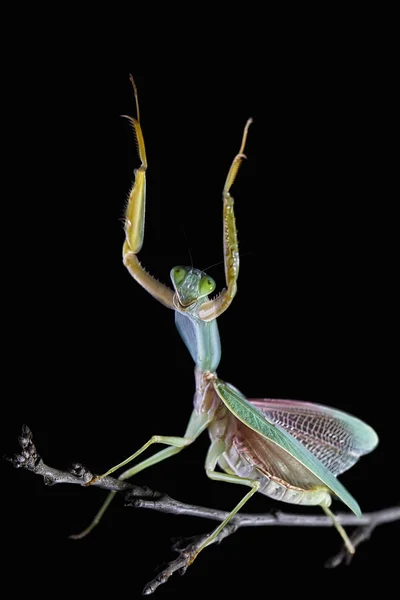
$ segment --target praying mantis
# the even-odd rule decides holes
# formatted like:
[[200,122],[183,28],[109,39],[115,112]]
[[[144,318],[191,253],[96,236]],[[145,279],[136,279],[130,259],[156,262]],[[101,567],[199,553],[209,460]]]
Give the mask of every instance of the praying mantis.
[[[359,457],[372,451],[378,443],[378,436],[370,426],[347,413],[322,405],[300,401],[276,399],[248,399],[235,387],[219,378],[217,372],[221,357],[221,349],[217,320],[231,305],[236,294],[239,269],[239,252],[233,198],[230,192],[243,160],[251,119],[245,125],[240,148],[232,163],[223,188],[223,241],[226,288],[214,298],[210,297],[216,286],[215,281],[206,273],[196,268],[180,265],[172,268],[170,274],[172,289],[152,277],[140,264],[138,256],[144,242],[147,158],[140,117],[137,87],[131,75],[136,105],[136,118],[128,117],[135,133],[141,166],[135,170],[135,179],[130,193],[125,216],[125,239],[123,247],[123,261],[130,274],[156,300],[175,313],[175,324],[195,364],[195,389],[193,410],[184,436],[154,435],[137,451],[102,475],[94,477],[89,485],[99,480],[132,462],[154,444],[162,444],[166,447],[124,471],[118,478],[128,480],[141,471],[178,453],[191,444],[208,428],[211,443],[205,461],[205,472],[210,479],[251,488],[190,558],[190,564],[203,549],[215,541],[225,526],[256,492],[286,503],[320,506],[340,534],[349,553],[354,554],[354,548],[345,531],[329,507],[333,496],[339,499],[357,515],[361,516],[360,506],[336,477],[356,463]],[[91,524],[82,532],[71,537],[78,540],[87,535],[100,521],[115,495],[111,491]]]

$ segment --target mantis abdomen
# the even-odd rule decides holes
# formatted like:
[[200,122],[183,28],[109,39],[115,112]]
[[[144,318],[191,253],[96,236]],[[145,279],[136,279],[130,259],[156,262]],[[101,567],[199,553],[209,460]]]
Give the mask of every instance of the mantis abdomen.
[[[215,419],[209,428],[210,436],[213,441],[224,438],[225,444],[225,451],[218,462],[221,468],[226,472],[245,478],[256,480],[260,483],[259,492],[271,498],[293,504],[331,506],[331,496],[325,485],[314,475],[286,452],[254,431],[249,428],[233,416],[224,406],[220,406],[217,410]],[[228,430],[233,433],[229,436],[225,435]]]

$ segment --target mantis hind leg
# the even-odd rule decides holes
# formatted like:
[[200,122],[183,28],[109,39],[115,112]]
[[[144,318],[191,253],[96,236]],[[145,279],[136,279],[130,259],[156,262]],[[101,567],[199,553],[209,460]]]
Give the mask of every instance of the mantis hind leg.
[[334,514],[327,506],[321,505],[322,508],[325,513],[332,521],[334,526],[342,538],[347,550],[351,555],[355,554],[355,549],[352,543],[343,527],[340,523],[337,518]]
[[232,518],[254,494],[259,488],[259,482],[255,480],[240,477],[233,474],[222,473],[215,471],[215,469],[218,459],[223,453],[225,449],[225,443],[221,440],[212,443],[208,452],[205,465],[207,475],[210,479],[214,480],[227,482],[251,487],[251,489],[234,508],[222,522],[208,537],[206,541],[196,552],[191,559],[190,564],[194,561],[198,554],[206,547],[215,541],[222,530]]
[[[177,453],[190,444],[200,435],[208,425],[210,419],[205,413],[201,414],[193,411],[186,430],[184,437],[154,436],[134,454],[108,471],[104,474],[93,479],[90,483],[97,481],[133,460],[148,448],[152,443],[163,443],[170,446],[158,452],[122,473],[119,477],[120,480],[125,480],[132,477],[141,471],[164,460]],[[98,525],[107,509],[116,495],[117,492],[111,491],[91,523],[80,533],[71,535],[69,539],[82,539],[87,535]]]

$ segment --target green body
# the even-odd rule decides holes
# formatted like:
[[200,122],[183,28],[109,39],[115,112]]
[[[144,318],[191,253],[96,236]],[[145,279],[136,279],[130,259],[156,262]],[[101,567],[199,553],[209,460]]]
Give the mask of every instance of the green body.
[[[216,373],[221,357],[221,350],[217,319],[231,304],[236,294],[239,269],[239,252],[233,200],[230,190],[245,156],[244,151],[251,119],[246,122],[239,152],[234,158],[223,188],[223,244],[226,287],[214,298],[209,298],[215,288],[215,281],[205,273],[192,267],[176,266],[170,272],[173,289],[154,278],[143,268],[136,256],[142,247],[144,234],[147,159],[139,115],[139,107],[136,87],[131,77],[136,101],[137,119],[129,118],[136,135],[141,165],[135,172],[135,181],[130,193],[125,220],[125,240],[123,250],[123,260],[132,277],[161,304],[175,311],[176,326],[195,363],[196,386],[194,409],[183,437],[154,435],[135,453],[93,481],[106,476],[135,459],[154,443],[168,446],[125,471],[119,478],[127,479],[144,469],[172,456],[190,444],[208,427],[212,441],[205,462],[206,473],[211,479],[248,486],[250,490],[213,532],[191,558],[191,563],[202,549],[214,541],[227,523],[256,491],[269,495],[262,486],[267,481],[288,489],[292,499],[283,500],[295,503],[300,495],[306,496],[304,504],[319,504],[330,517],[343,539],[350,554],[355,550],[343,529],[329,509],[330,493],[338,497],[358,516],[362,514],[357,503],[336,477],[354,464],[361,455],[371,451],[379,441],[376,434],[369,426],[354,417],[327,407],[288,400],[248,399],[233,386],[219,379]],[[90,526],[76,537],[84,537],[100,520],[113,496],[112,492]],[[228,463],[232,448],[240,455],[236,465]],[[224,473],[216,470],[217,463],[223,468]]]

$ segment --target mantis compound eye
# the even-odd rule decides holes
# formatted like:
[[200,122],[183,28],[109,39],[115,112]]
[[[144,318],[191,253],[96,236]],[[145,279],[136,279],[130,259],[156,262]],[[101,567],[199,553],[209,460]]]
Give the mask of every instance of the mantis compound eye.
[[184,267],[180,266],[176,266],[178,267],[174,267],[171,271],[171,278],[173,282],[175,285],[179,285],[184,279],[186,277],[187,271]]
[[199,286],[199,291],[201,296],[204,296],[209,294],[213,292],[216,286],[215,282],[212,278],[208,276],[204,276],[201,280]]

